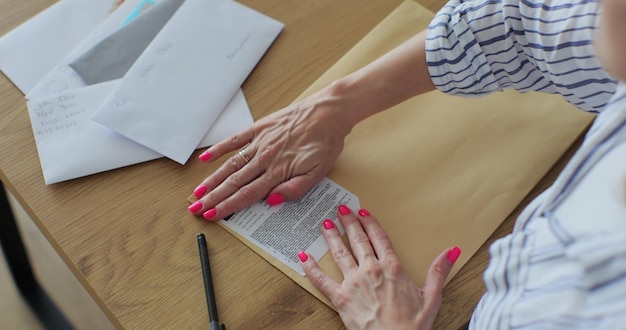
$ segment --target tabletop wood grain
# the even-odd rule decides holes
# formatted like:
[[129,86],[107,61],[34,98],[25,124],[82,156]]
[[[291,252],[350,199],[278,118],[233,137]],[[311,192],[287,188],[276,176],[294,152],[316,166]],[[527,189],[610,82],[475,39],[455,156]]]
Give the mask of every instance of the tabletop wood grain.
[[[343,325],[336,313],[293,282],[216,224],[204,222],[188,213],[186,199],[200,181],[220,164],[207,165],[195,160],[198,151],[184,167],[165,158],[49,186],[45,186],[23,94],[5,77],[0,75],[0,143],[2,154],[0,158],[0,179],[14,195],[79,280],[115,325],[120,328],[207,328],[208,320],[195,235],[201,232],[207,236],[220,317],[230,329],[276,328],[281,329],[342,329]],[[242,0],[241,2],[284,23],[284,30],[242,86],[254,116],[258,119],[289,104],[347,51],[397,6],[401,0]],[[573,147],[445,288],[443,305],[435,325],[436,330],[464,328],[483,290],[482,275],[488,260],[487,246],[494,239],[510,232],[515,217],[528,200],[550,184],[575,147]],[[55,2],[51,0],[0,0],[0,36]],[[435,12],[445,2],[440,0],[417,1]]]

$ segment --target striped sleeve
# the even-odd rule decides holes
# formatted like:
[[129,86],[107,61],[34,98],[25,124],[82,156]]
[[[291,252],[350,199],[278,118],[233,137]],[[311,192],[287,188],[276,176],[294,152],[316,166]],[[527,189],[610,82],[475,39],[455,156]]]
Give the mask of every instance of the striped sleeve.
[[428,29],[426,48],[427,61],[432,81],[438,89],[445,93],[466,96],[479,96],[506,89],[514,89],[521,92],[536,91],[561,95],[570,103],[586,111],[599,112],[606,104],[616,88],[616,81],[607,74],[594,55],[592,39],[599,16],[599,0],[576,0],[572,1],[556,0],[451,0],[436,15]]

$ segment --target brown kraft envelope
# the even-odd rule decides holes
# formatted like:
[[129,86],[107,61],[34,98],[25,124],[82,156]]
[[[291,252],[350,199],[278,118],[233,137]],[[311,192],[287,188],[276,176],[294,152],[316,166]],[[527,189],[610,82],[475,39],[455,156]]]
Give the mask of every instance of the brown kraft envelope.
[[[370,117],[356,126],[345,141],[345,148],[328,177],[360,197],[360,205],[376,217],[387,232],[407,272],[418,285],[423,285],[427,270],[434,258],[445,249],[457,245],[463,252],[448,279],[452,278],[592,121],[592,116],[569,105],[559,96],[536,93],[499,92],[483,98],[462,98],[435,91],[411,99],[384,112]],[[434,15],[417,3],[407,0],[400,5],[301,95],[299,100],[326,86],[333,81],[362,67],[426,28]],[[255,245],[224,226],[247,245],[316,297],[332,307],[331,302],[303,277]],[[318,262],[323,269],[340,283],[342,276],[333,263],[331,254],[327,252]]]

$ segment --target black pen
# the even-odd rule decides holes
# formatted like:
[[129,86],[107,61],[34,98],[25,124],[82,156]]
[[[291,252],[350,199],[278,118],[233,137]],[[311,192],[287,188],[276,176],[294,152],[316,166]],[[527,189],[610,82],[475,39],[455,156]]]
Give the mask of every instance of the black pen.
[[203,276],[204,282],[206,299],[209,313],[210,327],[211,330],[225,330],[225,325],[221,324],[218,319],[216,302],[212,280],[206,241],[204,234],[198,234],[198,244],[201,262]]

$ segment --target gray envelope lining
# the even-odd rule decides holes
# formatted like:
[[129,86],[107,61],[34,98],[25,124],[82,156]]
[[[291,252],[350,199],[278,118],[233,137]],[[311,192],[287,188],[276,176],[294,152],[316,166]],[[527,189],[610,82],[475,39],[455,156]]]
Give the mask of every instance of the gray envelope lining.
[[98,43],[75,60],[69,64],[84,81],[88,85],[122,78],[130,68],[182,4],[185,0],[163,0],[156,5]]

